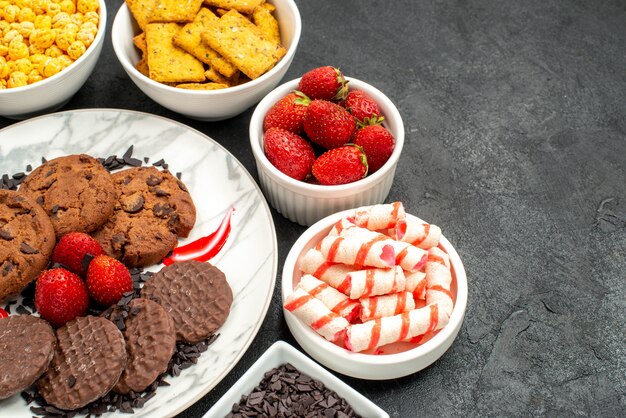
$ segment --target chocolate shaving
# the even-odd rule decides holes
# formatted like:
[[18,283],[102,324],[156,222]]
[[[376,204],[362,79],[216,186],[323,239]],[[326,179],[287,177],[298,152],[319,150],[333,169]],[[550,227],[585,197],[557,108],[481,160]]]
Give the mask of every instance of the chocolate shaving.
[[253,390],[249,395],[243,395],[238,404],[234,404],[231,411],[226,417],[249,417],[253,416],[274,417],[278,416],[285,417],[289,416],[310,417],[339,417],[350,418],[358,416],[349,404],[335,392],[327,388],[320,382],[300,372],[289,364],[285,364],[266,372],[263,379]]

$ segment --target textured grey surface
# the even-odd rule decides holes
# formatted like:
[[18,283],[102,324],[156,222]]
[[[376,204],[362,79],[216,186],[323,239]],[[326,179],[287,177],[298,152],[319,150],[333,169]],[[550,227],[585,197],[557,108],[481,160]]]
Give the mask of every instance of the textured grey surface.
[[[347,75],[367,81],[385,92],[397,105],[403,117],[408,138],[388,201],[402,200],[409,212],[440,226],[463,258],[469,279],[469,298],[465,324],[451,348],[437,363],[417,374],[383,383],[343,378],[395,417],[432,416],[626,416],[626,292],[624,287],[626,244],[626,4],[622,1],[419,1],[309,1],[297,0],[304,23],[299,49],[285,81],[319,65],[338,65]],[[184,118],[155,104],[132,84],[114,55],[108,35],[97,71],[64,109],[107,107],[134,109],[173,118],[206,133],[229,149],[257,179],[246,131],[252,110],[226,122],[202,123]],[[180,417],[200,417],[275,340],[282,339],[297,346],[283,320],[278,290],[259,334],[239,365],[209,394]],[[273,213],[279,240],[279,272],[291,244],[305,229]],[[121,0],[110,0],[109,27]],[[2,128],[13,122],[0,118]]]

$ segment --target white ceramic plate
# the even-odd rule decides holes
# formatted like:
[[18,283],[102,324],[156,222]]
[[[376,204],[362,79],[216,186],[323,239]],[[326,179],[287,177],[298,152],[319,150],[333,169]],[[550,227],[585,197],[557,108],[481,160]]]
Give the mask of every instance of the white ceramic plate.
[[[214,232],[230,207],[235,208],[231,223],[231,231],[226,244],[211,262],[219,267],[225,274],[234,294],[232,309],[226,322],[219,330],[219,337],[200,358],[198,364],[183,371],[180,376],[166,378],[171,386],[158,388],[157,395],[135,412],[135,416],[173,416],[196,402],[217,384],[235,365],[247,349],[260,328],[270,303],[277,271],[277,246],[275,230],[269,209],[257,185],[243,166],[226,150],[207,136],[182,124],[163,118],[143,113],[109,109],[93,109],[56,113],[18,123],[0,131],[0,173],[13,173],[24,171],[28,163],[37,168],[43,155],[48,159],[74,153],[86,153],[100,158],[115,154],[121,157],[130,145],[134,145],[134,158],[150,157],[149,164],[164,158],[172,173],[181,172],[183,181],[188,187],[196,205],[197,222],[189,237],[180,243],[185,243]],[[18,395],[0,402],[0,417],[29,417],[33,415],[22,398]],[[117,412],[106,416],[129,416]],[[155,266],[149,270],[159,270],[161,266]]]

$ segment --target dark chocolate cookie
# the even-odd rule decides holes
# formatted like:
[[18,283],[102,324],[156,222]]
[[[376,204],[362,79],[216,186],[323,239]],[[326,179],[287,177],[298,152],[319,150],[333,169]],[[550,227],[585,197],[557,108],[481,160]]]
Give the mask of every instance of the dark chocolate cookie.
[[57,238],[74,231],[89,233],[97,229],[112,215],[117,196],[113,181],[109,172],[93,157],[83,154],[60,157],[44,163],[28,175],[20,187],[20,191],[32,197],[38,204],[42,206],[51,219]]
[[5,318],[0,318],[0,400],[5,399],[31,386],[46,370],[53,356],[56,338],[51,326],[43,319],[29,315],[12,315]]
[[5,190],[0,190],[0,301],[12,295],[18,294],[27,284],[34,280],[47,265],[55,244],[55,234],[51,221],[43,209],[30,198],[20,192]]
[[125,339],[128,357],[125,369],[120,379],[113,389],[117,393],[126,394],[132,391],[137,393],[143,391],[156,380],[158,376],[166,371],[176,345],[176,336],[174,323],[171,317],[162,306],[151,300],[140,298],[131,300],[127,306],[115,306],[110,310],[106,311],[102,314],[121,328]]
[[124,338],[118,328],[110,321],[102,317],[87,316],[76,318],[57,330],[57,343],[54,356],[46,373],[37,383],[39,394],[51,405],[64,410],[73,410],[81,407],[107,394],[118,381],[125,366],[127,357]]
[[177,339],[189,343],[197,343],[207,338],[219,328],[225,321],[229,313],[233,298],[232,291],[222,271],[209,263],[190,260],[175,263],[162,269],[146,282],[141,291],[141,296],[159,302],[172,317],[176,328]]
[[93,234],[108,255],[118,259],[129,267],[146,266],[158,263],[177,245],[178,237],[187,237],[195,222],[196,216],[195,206],[185,185],[167,170],[161,171],[153,167],[137,167],[114,173],[112,176],[120,194],[112,218]]

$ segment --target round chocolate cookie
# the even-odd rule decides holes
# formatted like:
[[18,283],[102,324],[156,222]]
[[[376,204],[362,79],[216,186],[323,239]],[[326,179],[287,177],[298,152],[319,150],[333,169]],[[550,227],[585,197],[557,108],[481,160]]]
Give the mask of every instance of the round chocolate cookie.
[[112,215],[117,195],[110,173],[93,157],[82,154],[61,157],[45,162],[26,177],[19,190],[31,197],[42,206],[51,219],[57,238],[74,231],[89,233],[101,226]]
[[166,371],[176,345],[176,335],[173,320],[163,307],[154,301],[142,298],[132,299],[127,306],[115,306],[110,310],[106,311],[102,314],[116,324],[123,324],[122,334],[124,335],[128,357],[125,369],[120,379],[113,389],[117,393],[126,394],[131,391],[142,392],[155,381],[158,376]]
[[29,387],[45,372],[53,356],[56,338],[51,326],[44,320],[30,315],[13,315],[8,317],[0,319],[0,400],[5,399]]
[[224,323],[229,313],[233,298],[232,292],[223,272],[209,263],[190,260],[174,263],[162,269],[146,282],[141,291],[141,296],[158,302],[173,318],[176,329],[177,339],[189,343],[197,343],[207,338]]
[[73,410],[81,407],[108,393],[118,381],[125,366],[127,357],[124,338],[118,328],[110,321],[102,317],[87,316],[76,318],[57,330],[57,344],[54,357],[46,373],[37,383],[39,394],[51,405],[64,410]]
[[112,177],[120,193],[113,215],[108,222],[92,235],[99,241],[108,255],[118,259],[128,266],[135,267],[152,265],[160,262],[177,245],[178,237],[187,237],[195,222],[196,216],[195,206],[185,185],[167,170],[160,171],[154,167],[137,167],[114,173]]
[[19,192],[7,190],[0,190],[0,301],[12,295],[18,294],[26,285],[35,279],[38,275],[48,264],[56,241],[53,227],[49,218],[42,208],[27,196]]

